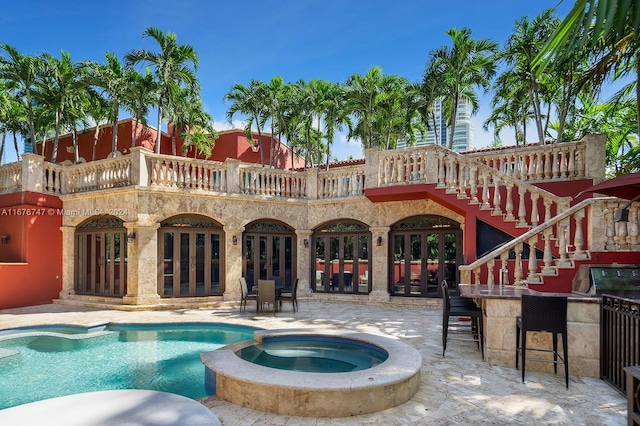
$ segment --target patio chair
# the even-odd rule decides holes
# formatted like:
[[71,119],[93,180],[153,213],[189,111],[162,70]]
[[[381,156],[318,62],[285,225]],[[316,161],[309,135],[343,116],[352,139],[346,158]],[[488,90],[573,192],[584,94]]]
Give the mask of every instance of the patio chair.
[[[475,304],[468,304],[452,305],[447,282],[443,281],[441,285],[443,297],[443,326],[442,330],[443,358],[445,355],[449,333],[450,317],[464,318],[468,318],[471,329],[472,339],[467,339],[461,338],[457,340],[468,340],[476,342],[481,352],[482,361],[484,358],[484,349],[483,320],[482,309]],[[456,325],[464,326],[465,324],[457,321]]]
[[240,312],[242,312],[244,308],[245,312],[246,310],[246,304],[248,300],[257,300],[257,294],[248,292],[248,288],[247,283],[245,277],[240,277],[241,297]]
[[283,293],[278,297],[279,301],[280,307],[282,307],[282,303],[283,301],[287,301],[292,303],[294,312],[296,312],[297,308],[297,292],[298,280],[297,277],[292,286],[292,291],[289,293]]
[[267,310],[275,312],[277,309],[276,301],[275,280],[258,280],[258,310],[263,311]]
[[[557,366],[561,361],[564,365],[566,388],[569,388],[568,367],[567,311],[567,297],[560,296],[521,295],[521,316],[516,317],[516,370],[520,357],[522,364],[522,382],[525,382],[525,369],[526,351],[549,352],[553,353],[553,361],[549,359],[529,359],[533,361],[554,363],[554,374],[557,374]],[[553,343],[553,349],[527,348],[527,335],[528,331],[545,332],[552,333]],[[563,356],[559,356],[557,340],[558,334],[562,334]]]

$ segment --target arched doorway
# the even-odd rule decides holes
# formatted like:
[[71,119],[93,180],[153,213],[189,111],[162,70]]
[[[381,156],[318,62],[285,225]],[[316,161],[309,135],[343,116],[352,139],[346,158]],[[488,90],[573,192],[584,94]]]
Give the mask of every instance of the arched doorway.
[[313,236],[312,255],[315,260],[312,266],[312,275],[315,279],[311,280],[312,291],[319,292],[368,294],[371,290],[370,266],[371,262],[371,234],[368,227],[361,223],[353,221],[331,223],[315,230]]
[[127,270],[127,250],[126,231],[123,220],[109,215],[89,219],[77,227],[75,234],[75,257],[76,261],[75,274],[75,292],[78,294],[122,297],[126,294]]
[[243,274],[246,278],[249,289],[258,284],[258,280],[275,278],[286,289],[290,289],[297,275],[296,242],[296,235],[293,229],[285,224],[275,221],[264,220],[254,222],[246,226],[243,235],[243,253],[244,257]]
[[159,231],[158,246],[159,251],[158,260],[158,294],[162,297],[192,297],[222,295],[224,291],[224,247],[222,243],[224,232],[221,226],[213,220],[199,216],[178,216],[162,221]]
[[462,233],[459,223],[445,217],[430,215],[407,218],[391,227],[390,236],[390,275],[389,291],[392,296],[440,297],[439,283],[446,280],[450,288],[456,288],[459,279],[458,266],[461,261],[461,249]]

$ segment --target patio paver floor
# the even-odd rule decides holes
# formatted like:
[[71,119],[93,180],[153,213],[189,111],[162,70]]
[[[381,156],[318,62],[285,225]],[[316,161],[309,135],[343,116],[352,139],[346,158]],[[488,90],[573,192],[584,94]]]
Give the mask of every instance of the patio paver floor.
[[542,425],[626,425],[626,399],[601,379],[570,376],[570,389],[564,388],[564,375],[527,371],[526,383],[521,383],[521,372],[515,369],[491,366],[481,360],[479,352],[473,343],[454,340],[449,342],[446,357],[442,358],[441,335],[441,311],[438,304],[432,303],[427,306],[411,306],[317,302],[301,299],[299,312],[293,313],[290,304],[284,305],[284,312],[257,316],[251,309],[241,314],[237,306],[228,305],[209,309],[184,309],[157,311],[124,311],[75,307],[55,304],[4,310],[0,310],[0,329],[47,324],[76,324],[88,326],[112,322],[227,322],[264,328],[341,328],[399,339],[419,350],[423,358],[420,389],[410,401],[397,407],[376,413],[344,418],[312,418],[285,416],[253,410],[235,405],[213,396],[201,399],[201,403],[210,408],[224,425],[455,425],[459,424],[482,425]]

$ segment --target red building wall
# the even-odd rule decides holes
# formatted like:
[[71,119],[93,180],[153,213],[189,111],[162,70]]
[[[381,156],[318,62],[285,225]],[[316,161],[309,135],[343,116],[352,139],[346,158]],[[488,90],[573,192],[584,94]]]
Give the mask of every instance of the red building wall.
[[62,235],[60,229],[62,222],[61,210],[62,203],[59,197],[28,192],[0,195],[0,236],[10,236],[4,244],[0,243],[0,309],[51,303],[53,299],[58,297],[62,287],[61,281],[62,267]]
[[[279,143],[275,137],[272,142],[270,135],[263,135],[261,143],[258,143],[258,134],[254,135],[256,150],[253,143],[249,141],[241,130],[230,130],[220,132],[209,160],[224,162],[228,158],[238,159],[244,162],[261,164],[261,150],[263,151],[265,165],[269,164],[270,150],[272,146],[275,154]],[[111,155],[112,149],[113,125],[103,125],[98,128],[98,141],[95,147],[95,160],[107,158]],[[117,150],[122,154],[128,154],[130,150],[134,132],[135,122],[131,119],[119,121],[117,133]],[[78,155],[86,161],[91,161],[94,156],[95,128],[78,132]],[[287,169],[304,167],[304,160],[297,156],[292,160],[293,155],[290,148],[284,144],[280,144],[281,153],[278,157],[278,169]],[[67,160],[74,162],[73,138],[71,134],[66,134],[59,138],[56,162],[61,163]],[[155,129],[138,125],[135,146],[142,146],[155,151],[157,133]],[[167,133],[161,133],[161,153],[169,155],[173,153],[171,133],[173,129],[170,125]],[[176,155],[194,158],[194,151],[190,149],[185,155],[182,150],[183,141],[179,136],[180,132],[178,129],[176,139]],[[50,139],[45,142],[44,155],[46,160],[51,161],[54,141]],[[42,155],[42,143],[36,143],[36,153]],[[205,159],[200,154],[196,158]]]

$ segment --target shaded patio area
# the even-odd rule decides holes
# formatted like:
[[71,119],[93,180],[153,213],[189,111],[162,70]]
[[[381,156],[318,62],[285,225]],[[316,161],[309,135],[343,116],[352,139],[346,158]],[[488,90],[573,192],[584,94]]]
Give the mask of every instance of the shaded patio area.
[[487,424],[625,425],[626,421],[626,399],[602,380],[570,376],[570,388],[565,388],[563,374],[527,371],[526,384],[521,382],[521,372],[513,368],[493,367],[482,361],[479,352],[472,342],[453,340],[448,343],[446,357],[442,358],[441,335],[441,306],[439,300],[421,301],[419,305],[323,303],[301,300],[299,312],[294,313],[290,306],[275,314],[258,315],[250,310],[239,314],[238,306],[222,305],[218,308],[131,312],[82,308],[59,305],[46,305],[0,311],[0,329],[32,325],[63,324],[95,325],[107,322],[213,322],[240,324],[272,329],[277,328],[345,329],[398,339],[416,348],[423,357],[420,389],[410,401],[400,406],[376,413],[346,418],[309,418],[285,416],[257,411],[237,406],[213,396],[201,399],[201,403],[210,408],[224,425],[316,425],[345,424],[349,425],[466,424],[482,425]]

